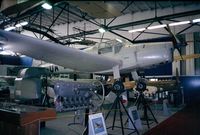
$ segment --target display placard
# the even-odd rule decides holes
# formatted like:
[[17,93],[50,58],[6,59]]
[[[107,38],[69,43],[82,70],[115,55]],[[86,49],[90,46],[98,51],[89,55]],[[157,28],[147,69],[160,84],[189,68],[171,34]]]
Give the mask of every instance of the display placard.
[[[142,127],[141,120],[139,114],[137,110],[137,107],[135,106],[133,106],[128,109],[129,114],[135,125],[135,126],[138,130],[142,130],[143,128]],[[134,129],[134,128],[130,120],[128,121],[128,125],[130,129]]]
[[89,124],[88,122],[89,126],[89,135],[107,135],[107,129],[106,131],[105,121],[103,116],[102,113],[97,113],[99,114],[95,114],[89,115]]

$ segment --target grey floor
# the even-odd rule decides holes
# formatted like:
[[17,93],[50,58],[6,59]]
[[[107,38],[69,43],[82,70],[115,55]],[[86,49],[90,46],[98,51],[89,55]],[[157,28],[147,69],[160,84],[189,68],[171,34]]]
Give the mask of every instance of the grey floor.
[[[41,128],[40,133],[42,135],[82,135],[82,133],[84,130],[84,125],[83,127],[84,120],[84,116],[83,112],[81,112],[79,113],[83,115],[79,115],[76,117],[75,118],[75,122],[82,123],[83,124],[69,124],[74,122],[74,120],[75,112],[66,112],[62,113],[57,113],[57,119],[49,121],[46,122],[46,126],[45,128]],[[167,118],[169,117],[182,108],[183,107],[176,107],[168,106],[168,107],[170,114],[166,115],[165,116],[162,109],[162,105],[158,104],[154,104],[150,106],[155,116],[159,123],[163,121]],[[114,128],[114,130],[110,129],[107,129],[108,134],[111,135],[118,135],[122,134],[121,129],[122,128]],[[111,113],[105,122],[106,123],[106,127],[110,127],[112,125],[113,119],[113,113]],[[145,124],[146,122],[144,121],[142,122],[143,130],[139,131],[140,133],[141,134],[142,134],[149,130]],[[119,115],[117,115],[115,124],[116,126],[119,125],[120,127],[120,120]],[[124,124],[127,119],[127,117],[123,111],[123,120]],[[125,130],[125,135],[127,135],[132,132],[134,131],[132,130]],[[150,124],[150,128],[151,128],[157,125],[155,124],[157,123],[153,122]],[[106,115],[108,110],[103,110],[103,114]],[[139,110],[140,116],[142,116],[143,112]],[[136,133],[133,133],[133,135],[136,135]],[[127,127],[127,125],[123,125],[126,127]],[[150,114],[147,116],[151,116]]]

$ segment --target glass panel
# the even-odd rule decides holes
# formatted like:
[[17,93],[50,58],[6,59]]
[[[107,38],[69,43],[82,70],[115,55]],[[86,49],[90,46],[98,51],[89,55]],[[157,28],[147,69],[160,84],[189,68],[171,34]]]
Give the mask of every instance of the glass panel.
[[117,43],[119,44],[114,45],[114,50],[115,52],[113,53],[118,53],[121,49],[123,45],[121,43]]

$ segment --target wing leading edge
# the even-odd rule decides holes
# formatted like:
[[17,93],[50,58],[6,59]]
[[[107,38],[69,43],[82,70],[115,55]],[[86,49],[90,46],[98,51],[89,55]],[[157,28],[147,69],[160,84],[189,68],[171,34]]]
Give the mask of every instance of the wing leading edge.
[[54,43],[38,39],[23,35],[17,33],[0,30],[0,39],[4,39],[4,44],[3,46],[4,50],[10,50],[14,52],[20,53],[34,58],[37,59],[52,63],[65,67],[73,69],[77,71],[88,72],[96,72],[111,69],[115,66],[121,64],[120,60],[117,60],[109,58],[95,54],[90,54],[73,48],[67,47]]

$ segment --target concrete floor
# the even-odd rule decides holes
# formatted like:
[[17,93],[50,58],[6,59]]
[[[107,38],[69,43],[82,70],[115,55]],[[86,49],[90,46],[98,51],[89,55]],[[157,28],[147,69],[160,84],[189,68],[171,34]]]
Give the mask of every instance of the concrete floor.
[[[40,130],[41,135],[82,135],[83,130],[84,132],[84,128],[83,124],[73,124],[69,126],[68,124],[73,123],[75,114],[74,112],[65,112],[63,113],[57,113],[57,119],[51,121],[47,121],[46,123],[46,127],[45,128],[41,128],[41,132]],[[156,118],[159,123],[163,121],[182,108],[182,107],[177,108],[173,107],[169,107],[170,112],[171,113],[167,116],[163,114],[162,105],[158,104],[154,104],[150,106]],[[121,128],[114,128],[114,130],[110,129],[107,129],[108,134],[111,135],[118,135],[122,134]],[[113,119],[113,113],[111,113],[107,119],[105,123],[106,123],[106,127],[110,127],[112,125]],[[140,134],[142,134],[149,130],[147,126],[146,124],[145,126],[146,121],[142,121],[143,130],[140,131],[139,130]],[[83,111],[80,116],[81,117],[76,117],[76,122],[80,122],[84,123],[84,117]],[[119,114],[117,114],[115,125],[118,126],[116,125],[120,126],[120,121]],[[132,130],[125,130],[125,135],[127,135],[132,132],[134,131]],[[123,122],[125,123],[126,119],[127,121],[127,117],[124,112],[123,115]],[[154,122],[153,121],[149,128],[156,126],[156,123]],[[108,110],[104,110],[104,118],[106,113],[107,115]],[[141,117],[143,113],[144,112],[140,110],[139,113]],[[133,135],[135,135],[138,133],[133,133]],[[151,115],[149,114],[148,116],[150,117]],[[124,126],[127,127],[127,125]]]

